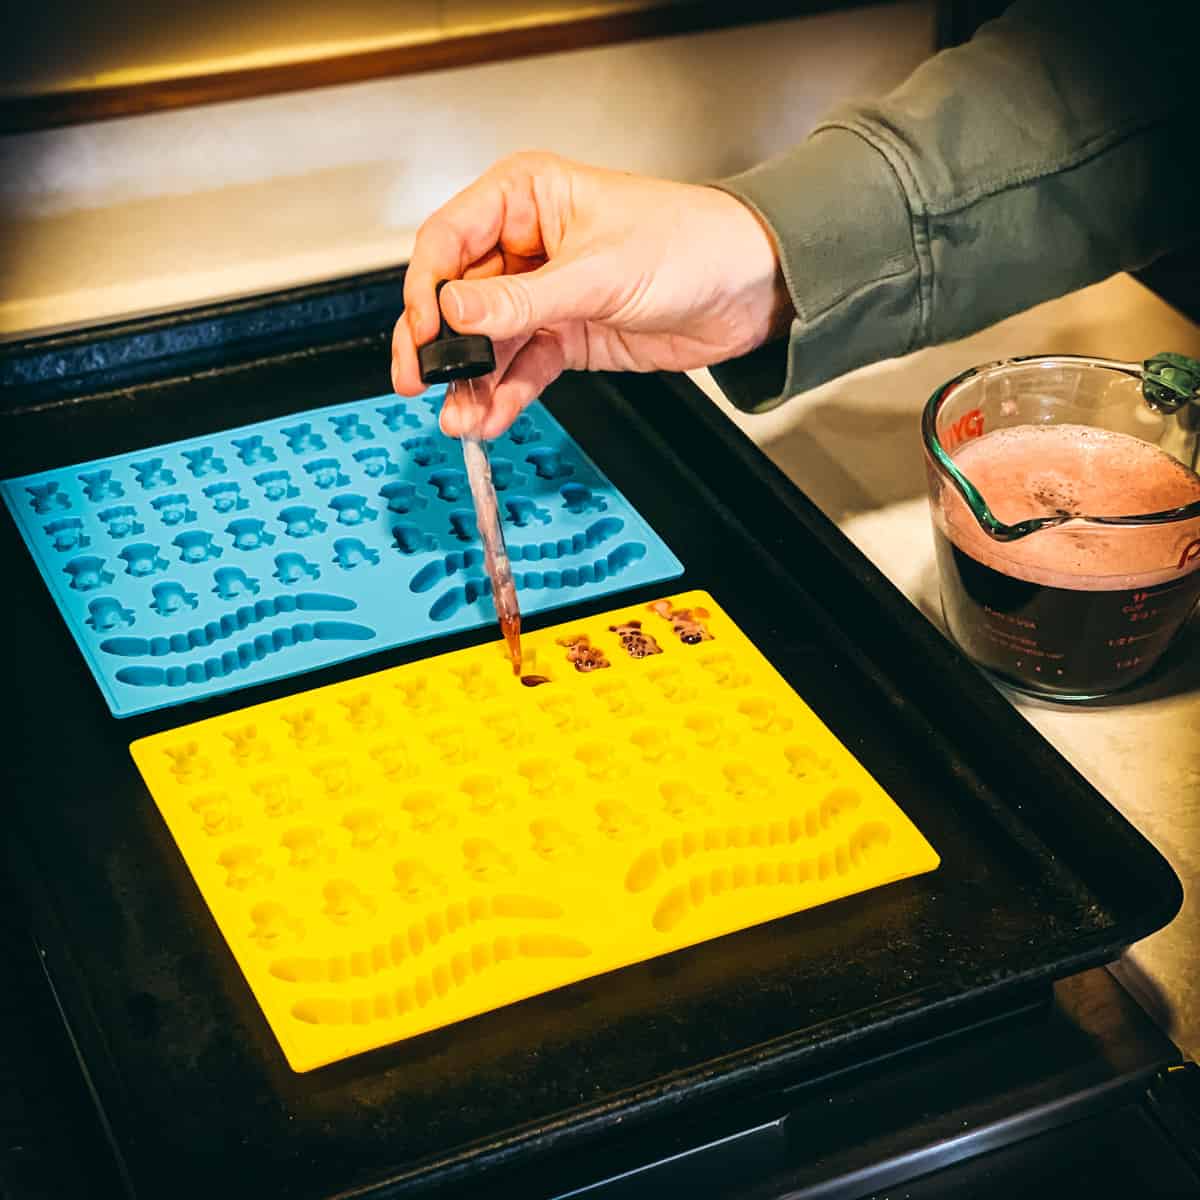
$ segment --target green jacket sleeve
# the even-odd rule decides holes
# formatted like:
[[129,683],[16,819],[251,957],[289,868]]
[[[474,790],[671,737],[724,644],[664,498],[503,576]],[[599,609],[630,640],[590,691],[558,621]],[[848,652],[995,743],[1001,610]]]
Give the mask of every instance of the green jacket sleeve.
[[796,315],[787,338],[713,368],[714,377],[735,404],[748,411],[766,411],[784,399],[859,366],[969,334],[1019,310],[1148,262],[1200,236],[1196,63],[1200,63],[1199,0],[1076,0],[1027,0],[981,29],[969,44],[935,55],[883,100],[837,108],[801,144],[767,163],[716,184],[753,208],[773,234]]

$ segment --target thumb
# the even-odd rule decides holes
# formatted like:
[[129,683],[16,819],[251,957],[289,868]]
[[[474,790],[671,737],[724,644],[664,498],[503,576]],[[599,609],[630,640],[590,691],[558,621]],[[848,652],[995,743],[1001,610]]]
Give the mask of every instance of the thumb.
[[451,326],[462,333],[481,333],[495,340],[527,338],[539,329],[569,320],[594,319],[599,316],[599,299],[589,295],[580,266],[575,263],[559,264],[551,263],[533,271],[478,280],[457,280],[447,284],[441,294],[442,305]]

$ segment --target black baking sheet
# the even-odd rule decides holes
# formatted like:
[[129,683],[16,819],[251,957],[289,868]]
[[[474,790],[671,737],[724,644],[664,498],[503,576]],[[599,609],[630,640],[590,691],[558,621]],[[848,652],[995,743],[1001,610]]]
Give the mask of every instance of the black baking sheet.
[[[805,1074],[985,999],[1114,958],[1124,946],[1168,922],[1180,903],[1179,883],[1159,855],[1063,761],[697,390],[677,378],[568,376],[545,395],[551,410],[676,551],[687,571],[673,589],[707,588],[928,837],[943,859],[939,871],[603,976],[305,1076],[291,1074],[128,756],[129,741],[167,727],[488,639],[487,631],[437,640],[184,707],[116,722],[107,712],[7,517],[0,531],[9,651],[3,785],[14,879],[114,1144],[139,1195],[316,1197],[418,1191],[458,1182],[474,1195],[500,1165],[587,1144],[692,1105],[734,1098]],[[399,295],[396,279],[331,289],[315,316],[297,316],[294,296],[140,327],[78,336],[8,352],[10,387],[0,418],[0,476],[14,475],[385,391],[388,299]],[[612,598],[567,611],[601,612]],[[221,321],[230,337],[220,366]],[[662,589],[628,593],[630,604]]]

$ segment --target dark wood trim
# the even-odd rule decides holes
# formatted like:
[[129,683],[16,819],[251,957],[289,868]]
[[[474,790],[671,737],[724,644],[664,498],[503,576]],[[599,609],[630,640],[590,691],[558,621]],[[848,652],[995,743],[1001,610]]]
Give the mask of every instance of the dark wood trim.
[[826,0],[746,0],[738,5],[725,0],[697,0],[606,17],[571,20],[470,36],[452,37],[424,44],[362,52],[321,59],[139,83],[24,96],[0,100],[0,135],[213,103],[520,58],[645,39],[699,32],[835,9],[859,7],[866,1]]

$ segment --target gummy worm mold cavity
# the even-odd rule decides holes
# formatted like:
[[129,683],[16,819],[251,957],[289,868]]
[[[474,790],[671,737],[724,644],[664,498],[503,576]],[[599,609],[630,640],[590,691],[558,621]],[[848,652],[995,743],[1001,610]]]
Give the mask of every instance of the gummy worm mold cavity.
[[[553,560],[578,554],[594,548],[615,536],[624,528],[624,522],[617,518],[607,518],[596,522],[585,531],[576,533],[571,538],[509,547],[510,561],[530,561]],[[423,593],[442,580],[484,563],[482,551],[474,548],[449,553],[441,560],[427,564],[415,575],[410,583],[411,591]]]
[[591,955],[590,947],[577,939],[554,934],[526,934],[498,937],[489,942],[479,942],[396,989],[371,995],[351,998],[312,998],[298,1001],[291,1009],[293,1017],[307,1023],[324,1025],[365,1024],[375,1020],[386,1020],[432,1003],[448,995],[453,988],[463,985],[473,976],[517,958],[581,958]]
[[316,622],[315,624],[303,623],[273,630],[225,652],[218,658],[212,658],[182,666],[165,668],[142,666],[122,668],[116,672],[116,680],[133,686],[174,687],[207,682],[252,666],[269,655],[289,647],[313,641],[370,640],[376,636],[375,630],[365,626],[342,622]]
[[656,847],[643,852],[630,867],[626,876],[626,888],[633,894],[650,888],[663,872],[670,871],[678,864],[696,856],[732,850],[757,849],[794,844],[799,841],[813,838],[836,827],[846,815],[856,810],[862,801],[860,795],[850,788],[840,788],[829,792],[820,804],[809,807],[803,816],[795,815],[786,820],[693,830],[665,839]]
[[812,857],[795,861],[744,863],[719,867],[693,876],[686,882],[673,887],[659,902],[652,918],[653,926],[662,933],[677,926],[694,908],[729,891],[755,887],[792,886],[827,880],[836,875],[844,877],[859,868],[865,858],[890,840],[890,831],[884,823],[876,821],[864,824],[843,843]]
[[280,615],[295,612],[342,612],[354,609],[357,602],[342,596],[317,593],[300,593],[263,599],[184,632],[149,638],[125,637],[108,639],[101,644],[101,649],[107,653],[124,657],[159,656],[175,653],[186,653],[228,638],[252,625]]
[[[617,547],[606,556],[590,563],[558,570],[513,572],[514,582],[518,590],[574,588],[602,582],[624,570],[645,556],[646,548],[642,543],[629,542]],[[490,581],[485,578],[470,578],[461,586],[442,593],[430,608],[429,615],[432,620],[441,621],[453,616],[463,607],[474,603],[482,597],[490,594]]]
[[564,916],[564,910],[556,902],[541,897],[512,894],[492,897],[475,896],[431,912],[423,919],[412,922],[406,929],[393,935],[388,942],[377,943],[369,948],[331,957],[299,957],[280,960],[271,964],[269,971],[275,978],[294,983],[339,982],[354,977],[367,977],[386,971],[401,968],[456,932],[491,920],[504,919],[553,920]]

